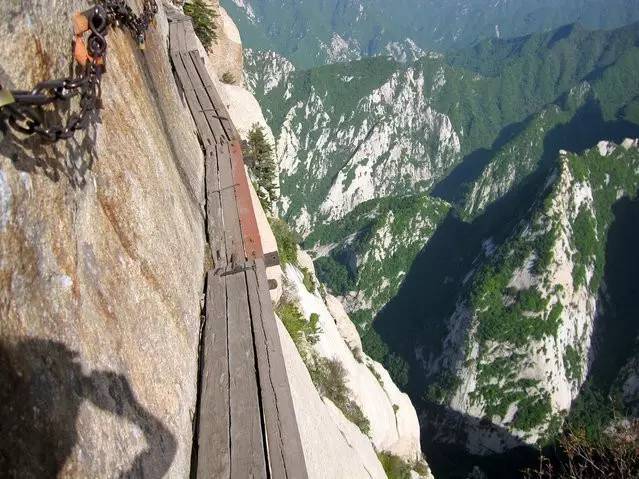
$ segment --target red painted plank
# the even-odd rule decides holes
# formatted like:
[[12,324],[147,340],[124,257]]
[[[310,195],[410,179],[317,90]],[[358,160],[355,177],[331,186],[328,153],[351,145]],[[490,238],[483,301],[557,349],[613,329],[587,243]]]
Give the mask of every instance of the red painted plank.
[[250,260],[253,260],[264,257],[263,250],[255,213],[251,197],[247,174],[245,169],[240,142],[236,140],[231,142],[230,146],[234,183],[238,185],[236,191],[237,203],[246,257]]

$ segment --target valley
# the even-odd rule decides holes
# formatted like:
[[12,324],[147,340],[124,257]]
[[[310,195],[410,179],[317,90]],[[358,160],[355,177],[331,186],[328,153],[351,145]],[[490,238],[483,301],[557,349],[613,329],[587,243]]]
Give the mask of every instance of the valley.
[[[639,138],[639,27],[635,24],[610,31],[590,30],[576,24],[511,40],[486,40],[446,55],[430,53],[406,64],[389,57],[375,57],[303,70],[280,53],[251,50],[246,56],[247,83],[258,97],[275,137],[279,160],[282,198],[277,206],[279,214],[304,237],[304,245],[314,256],[318,277],[343,303],[359,329],[366,354],[385,365],[396,383],[408,392],[420,415],[424,447],[436,477],[465,477],[473,464],[507,478],[535,458],[528,445],[550,445],[565,424],[579,428],[594,411],[628,411],[637,404],[635,365],[637,327],[629,323],[633,308],[629,293],[637,288],[636,278],[625,272],[624,281],[618,280],[615,255],[631,255],[629,222],[639,184],[636,143],[626,138]],[[601,434],[613,413],[603,413],[598,426],[588,423],[589,434]],[[517,456],[515,469],[503,470],[503,454]],[[623,324],[625,342],[618,337]]]

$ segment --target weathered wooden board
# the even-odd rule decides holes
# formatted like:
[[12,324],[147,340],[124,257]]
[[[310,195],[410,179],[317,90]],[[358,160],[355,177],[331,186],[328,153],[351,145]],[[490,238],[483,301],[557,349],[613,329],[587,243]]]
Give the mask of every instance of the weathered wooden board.
[[225,267],[227,262],[224,220],[222,207],[220,185],[218,167],[217,146],[213,145],[205,150],[206,187],[207,203],[207,230],[209,243],[213,260],[216,268]]
[[[177,19],[177,15],[170,18],[170,53],[179,82],[194,120],[205,151],[207,210],[207,232],[216,269],[208,273],[206,304],[206,321],[203,333],[200,405],[196,444],[198,453],[196,477],[201,478],[244,479],[304,479],[308,477],[287,374],[269,292],[260,237],[243,160],[239,136],[196,47],[192,23],[184,17]],[[276,255],[269,255],[272,263]]]
[[254,270],[247,272],[247,287],[249,299],[251,318],[253,326],[255,349],[260,389],[263,423],[266,430],[270,470],[272,478],[287,478],[286,468],[283,451],[286,446],[283,442],[283,436],[280,426],[278,407],[275,394],[271,380],[271,368],[266,340],[264,333],[261,304],[259,295],[257,278]]
[[206,321],[203,333],[201,390],[197,440],[198,444],[198,452],[197,477],[226,479],[230,479],[231,455],[229,387],[229,359],[227,345],[227,292],[225,278],[211,272],[208,274],[206,304]]
[[[259,368],[263,399],[265,423],[267,424],[269,451],[277,451],[277,442],[281,452],[286,474],[281,476],[276,475],[273,469],[273,477],[285,477],[289,479],[307,479],[308,475],[289,382],[269,291],[264,261],[259,258],[256,262],[255,274],[260,305],[259,325],[257,316],[253,316],[255,336],[255,346],[258,351]],[[280,432],[280,437],[271,437],[269,424],[273,421],[278,421],[278,428],[272,427]],[[269,394],[273,397],[272,401],[277,405],[275,411],[269,409]],[[271,464],[279,461],[271,452]],[[266,353],[266,361],[262,356]],[[266,371],[263,365],[268,365]]]
[[239,215],[246,257],[250,259],[263,258],[263,252],[261,239],[254,209],[247,175],[243,160],[241,146],[239,141],[233,141],[230,145],[232,171],[234,180],[236,185],[237,207]]
[[194,119],[200,137],[202,142],[205,147],[214,144],[215,138],[210,128],[203,112],[201,112],[201,108],[189,75],[182,60],[182,56],[179,52],[171,53],[172,61],[183,89],[190,110]]
[[233,264],[244,264],[245,256],[244,247],[237,205],[236,194],[236,184],[233,176],[231,164],[231,156],[228,142],[223,145],[217,145],[217,150],[218,166],[225,234],[226,246],[226,262],[231,268]]
[[226,134],[219,119],[216,116],[215,111],[201,77],[194,65],[193,59],[189,52],[182,52],[181,57],[194,89],[199,103],[199,111],[202,112],[207,120],[207,122],[215,137],[216,142],[220,143],[226,140]]
[[212,103],[223,126],[229,141],[239,140],[239,136],[230,119],[229,113],[222,100],[213,81],[208,74],[203,60],[198,52],[192,52],[193,61],[200,74],[205,87],[210,96]]
[[227,288],[228,339],[229,357],[231,449],[231,479],[267,478],[265,449],[263,440],[262,421],[260,409],[254,351],[246,279],[246,273],[244,271],[225,276]]

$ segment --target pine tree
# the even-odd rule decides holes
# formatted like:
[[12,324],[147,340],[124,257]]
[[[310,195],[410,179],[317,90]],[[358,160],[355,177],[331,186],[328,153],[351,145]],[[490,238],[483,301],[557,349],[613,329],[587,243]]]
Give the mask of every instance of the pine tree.
[[219,16],[205,0],[192,0],[184,5],[183,10],[186,15],[192,17],[194,30],[206,50],[209,51],[213,43],[217,38],[215,18]]
[[263,207],[266,211],[270,211],[277,195],[277,188],[276,179],[277,171],[274,156],[273,148],[266,138],[263,127],[254,123],[249,134],[246,155],[252,164],[251,169],[257,185],[257,192]]

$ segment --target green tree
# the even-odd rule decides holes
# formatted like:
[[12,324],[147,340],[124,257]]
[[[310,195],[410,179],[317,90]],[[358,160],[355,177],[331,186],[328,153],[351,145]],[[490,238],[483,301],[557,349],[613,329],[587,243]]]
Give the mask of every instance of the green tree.
[[219,16],[217,12],[203,0],[192,0],[184,4],[183,9],[185,14],[192,17],[194,30],[206,50],[209,51],[213,43],[217,38],[215,18]]
[[254,124],[250,130],[247,144],[245,148],[245,155],[251,166],[251,170],[255,178],[257,185],[257,194],[265,210],[271,211],[272,205],[277,196],[277,184],[276,180],[277,170],[272,146],[267,139],[265,135],[264,128],[258,124]]

